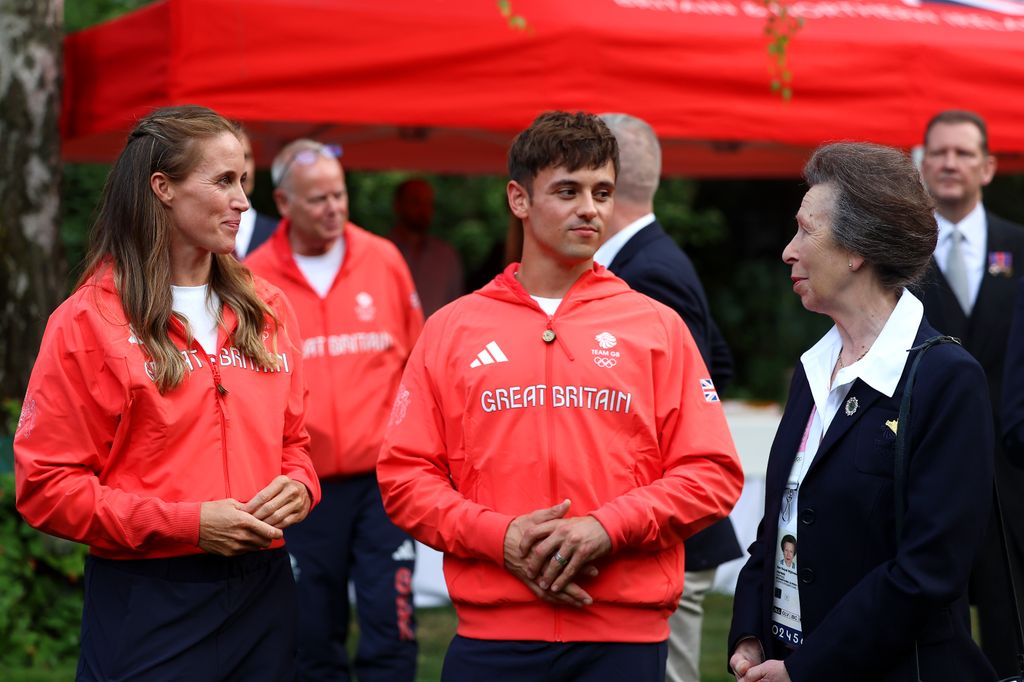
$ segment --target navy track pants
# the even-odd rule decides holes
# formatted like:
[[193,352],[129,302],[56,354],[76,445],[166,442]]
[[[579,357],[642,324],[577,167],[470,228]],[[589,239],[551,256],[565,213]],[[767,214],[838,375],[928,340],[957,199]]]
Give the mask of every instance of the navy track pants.
[[277,682],[294,680],[296,596],[287,553],[281,548],[232,557],[204,554],[160,559],[114,560],[86,557],[84,602],[81,632],[81,651],[76,678],[80,682],[176,681],[205,682]]
[[664,682],[666,674],[667,642],[644,643],[589,642],[500,641],[472,639],[456,635],[449,646],[441,676],[441,682],[623,682]]
[[[413,609],[412,576],[415,560],[415,545],[411,538],[392,523],[384,511],[375,475],[367,475],[321,480],[322,501],[303,522],[285,530],[286,546],[291,556],[299,598],[298,679],[311,682],[348,682],[353,676],[361,682],[414,682],[417,650]],[[360,636],[353,666],[346,651],[350,612],[348,581],[354,585]]]

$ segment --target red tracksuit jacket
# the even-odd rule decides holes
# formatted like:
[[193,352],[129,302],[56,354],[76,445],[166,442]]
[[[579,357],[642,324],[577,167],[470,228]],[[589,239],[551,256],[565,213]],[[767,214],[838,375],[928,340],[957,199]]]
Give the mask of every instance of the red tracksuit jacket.
[[[238,323],[233,311],[225,305],[217,349],[208,354],[197,344],[187,347],[184,326],[173,317],[169,334],[187,362],[184,383],[161,396],[149,374],[148,359],[130,329],[115,287],[110,267],[99,271],[51,314],[32,374],[14,443],[17,507],[29,524],[51,534],[88,544],[93,554],[114,559],[156,558],[197,553],[201,502],[230,498],[245,502],[281,473],[308,486],[314,505],[320,500],[320,487],[308,454],[309,437],[304,426],[305,396],[300,348],[293,311],[279,290],[256,278],[256,292],[274,311],[280,323],[275,344],[281,369],[269,372],[261,370],[231,344],[230,337]],[[272,331],[265,343],[274,349]]]
[[373,472],[391,405],[406,361],[422,328],[423,318],[409,270],[395,245],[348,222],[345,229],[345,259],[325,299],[313,290],[293,259],[288,237],[289,223],[285,218],[272,237],[245,260],[246,266],[283,290],[296,310],[303,342],[305,370],[310,393],[306,424],[311,436],[311,456],[320,478]]
[[[469,638],[559,641],[660,642],[668,637],[667,619],[681,595],[684,569],[684,539],[729,513],[742,490],[742,472],[718,398],[698,350],[683,322],[672,310],[636,292],[600,265],[582,275],[550,318],[514,279],[515,263],[486,287],[449,305],[430,318],[408,364],[396,399],[377,470],[386,508],[396,524],[445,554],[445,577],[459,616],[458,633]],[[596,600],[592,607],[556,607],[540,600],[504,568],[503,539],[514,517],[567,499],[572,501],[570,515],[592,515],[611,536],[612,553],[598,561],[599,577],[579,582]]]

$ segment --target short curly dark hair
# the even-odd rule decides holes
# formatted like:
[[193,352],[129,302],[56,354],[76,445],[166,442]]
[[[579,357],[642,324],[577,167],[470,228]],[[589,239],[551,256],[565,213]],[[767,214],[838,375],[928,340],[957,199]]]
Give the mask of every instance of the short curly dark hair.
[[841,247],[862,257],[874,269],[885,289],[898,291],[919,282],[925,273],[937,242],[938,228],[933,212],[934,204],[924,186],[918,170],[904,153],[894,148],[866,143],[841,142],[823,145],[816,150],[804,169],[804,176],[810,186],[822,184],[831,186],[835,193],[835,204],[831,218],[833,239]]
[[619,157],[616,139],[605,123],[597,115],[581,112],[548,111],[538,116],[528,128],[519,133],[513,142],[508,155],[508,169],[510,178],[526,188],[528,193],[532,192],[532,182],[541,171],[547,168],[563,166],[572,172],[582,168],[598,169],[609,161],[613,161],[616,177],[619,171]]

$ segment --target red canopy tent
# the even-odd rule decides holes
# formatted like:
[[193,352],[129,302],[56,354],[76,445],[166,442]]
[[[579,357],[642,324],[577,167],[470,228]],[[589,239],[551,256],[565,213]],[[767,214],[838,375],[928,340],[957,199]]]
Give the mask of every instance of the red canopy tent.
[[665,142],[665,173],[710,177],[796,176],[811,147],[829,139],[867,140],[906,147],[917,144],[927,118],[943,108],[970,108],[988,118],[992,148],[1000,155],[1001,170],[1024,170],[1024,2],[1001,0],[1002,13],[958,4],[905,0],[792,2],[792,11],[806,20],[788,48],[795,96],[787,102],[771,91],[764,4],[754,0],[512,0],[512,9],[527,21],[528,31],[511,29],[492,0],[163,0],[118,19],[69,36],[65,43],[64,158],[73,161],[107,161],[117,153],[132,122],[156,106],[199,102],[248,125],[262,165],[285,141],[301,135],[344,145],[346,166],[364,169],[404,168],[448,172],[502,172],[509,139],[544,109],[623,111],[648,119]]

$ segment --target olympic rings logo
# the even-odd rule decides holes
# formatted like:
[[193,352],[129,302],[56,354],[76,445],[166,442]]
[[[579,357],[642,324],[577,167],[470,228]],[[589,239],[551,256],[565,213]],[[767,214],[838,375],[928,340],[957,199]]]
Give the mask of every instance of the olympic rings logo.
[[617,360],[613,358],[600,356],[597,356],[592,359],[596,365],[603,368],[611,368],[616,366]]

